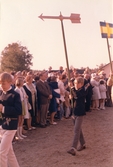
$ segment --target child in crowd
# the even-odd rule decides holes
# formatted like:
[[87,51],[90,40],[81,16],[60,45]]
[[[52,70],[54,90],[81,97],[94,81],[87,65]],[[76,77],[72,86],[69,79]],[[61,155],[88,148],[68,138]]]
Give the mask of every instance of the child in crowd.
[[14,153],[12,145],[12,141],[14,137],[17,130],[18,122],[18,116],[22,114],[22,107],[20,97],[20,95],[12,89],[12,80],[13,82],[12,76],[8,73],[5,72],[0,75],[0,82],[1,86],[0,95],[0,102],[1,100],[0,107],[0,112],[2,113],[2,117],[3,119],[1,128],[0,133],[1,133],[0,135],[2,136],[0,146],[0,166],[3,167],[11,166],[12,167],[19,167],[19,165],[17,161],[16,157]]
[[100,100],[100,109],[105,110],[105,106],[106,92],[107,90],[105,81],[102,79],[98,82],[100,83],[99,87],[101,99]]
[[25,103],[24,102],[25,98],[25,94],[24,96],[25,92],[23,88],[24,81],[23,78],[17,78],[15,83],[16,89],[15,87],[15,91],[19,93],[20,95],[22,106],[22,115],[19,115],[18,122],[17,135],[18,139],[22,139],[26,137],[28,137],[22,134],[23,126],[25,111]]
[[[75,87],[75,91],[76,97],[75,96],[76,104],[76,105],[74,109],[74,117],[73,115],[74,123],[74,137],[71,149],[68,151],[66,151],[70,154],[75,156],[76,154],[76,149],[79,151],[80,151],[86,148],[85,144],[85,140],[82,132],[82,126],[84,115],[86,115],[85,110],[85,99],[87,91],[85,90],[87,89],[89,85],[83,86],[84,84],[84,78],[82,77],[77,77],[74,82]],[[77,147],[79,140],[80,142],[80,147],[77,149]]]

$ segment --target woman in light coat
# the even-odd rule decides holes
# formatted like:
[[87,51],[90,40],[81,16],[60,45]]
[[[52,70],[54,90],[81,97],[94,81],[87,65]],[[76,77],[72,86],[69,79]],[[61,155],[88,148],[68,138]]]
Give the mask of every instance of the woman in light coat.
[[101,99],[100,100],[100,109],[104,110],[105,109],[105,105],[106,93],[107,90],[106,85],[106,80],[105,82],[102,78],[99,82],[100,83],[99,87]]
[[92,77],[90,82],[93,87],[92,91],[93,89],[92,102],[92,109],[100,110],[99,109],[99,100],[101,97],[100,96],[99,83],[99,77],[94,73],[92,76]]

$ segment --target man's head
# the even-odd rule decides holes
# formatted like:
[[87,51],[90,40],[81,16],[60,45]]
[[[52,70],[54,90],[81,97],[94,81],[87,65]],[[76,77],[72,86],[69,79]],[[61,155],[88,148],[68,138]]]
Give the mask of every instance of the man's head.
[[86,79],[86,80],[90,79],[90,75],[88,74],[84,74],[84,79]]
[[48,73],[46,71],[42,71],[39,75],[39,78],[43,81],[47,80],[48,76]]
[[77,77],[74,81],[75,89],[77,90],[83,86],[84,84],[84,78],[82,77]]

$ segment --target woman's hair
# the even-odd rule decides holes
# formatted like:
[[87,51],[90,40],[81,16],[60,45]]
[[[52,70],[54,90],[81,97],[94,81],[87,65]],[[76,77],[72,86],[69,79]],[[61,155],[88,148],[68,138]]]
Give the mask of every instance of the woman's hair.
[[105,83],[104,80],[100,80],[100,84],[104,84]]
[[27,71],[25,70],[24,70],[20,73],[24,76],[27,75]]
[[27,75],[33,75],[33,71],[29,71],[28,73],[27,71]]
[[62,75],[62,80],[67,78],[65,74]]
[[51,76],[50,79],[51,82],[55,82],[56,80],[56,76]]
[[32,75],[27,75],[25,79],[26,82],[28,82],[32,77],[33,79]]
[[13,77],[11,76],[12,75],[6,72],[3,72],[0,76],[0,82],[5,82],[3,81],[12,82],[13,81]]
[[17,78],[15,84],[17,86],[21,86],[21,83],[23,83],[23,79],[21,78]]

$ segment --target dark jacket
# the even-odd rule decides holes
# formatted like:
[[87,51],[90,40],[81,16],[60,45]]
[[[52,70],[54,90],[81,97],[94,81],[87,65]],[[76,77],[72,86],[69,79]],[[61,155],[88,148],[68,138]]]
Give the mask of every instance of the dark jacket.
[[60,93],[59,95],[56,91],[55,93],[55,89],[58,89],[58,82],[50,82],[49,85],[52,92],[52,99],[50,100],[49,109],[50,114],[52,112],[56,112],[57,110],[57,103],[56,98],[60,98]]
[[37,93],[38,105],[40,109],[40,105],[47,104],[48,104],[49,100],[48,99],[50,94],[52,94],[49,86],[47,82],[42,82],[40,79],[36,84]]
[[11,130],[15,130],[17,129],[18,121],[18,116],[22,114],[22,107],[20,97],[20,95],[12,89],[6,92],[8,93],[4,94],[2,90],[0,90],[0,104],[1,102],[4,107],[4,113],[2,115],[2,128],[4,129]]
[[89,78],[88,80],[84,79],[84,86],[88,84],[89,82],[89,85],[87,89],[87,96],[91,97],[93,93],[93,87],[90,83],[90,82]]
[[74,115],[77,116],[81,116],[86,115],[85,110],[85,99],[87,92],[84,87],[83,85],[83,87],[77,90],[74,90],[76,95],[75,101],[76,99],[76,105],[74,111]]

